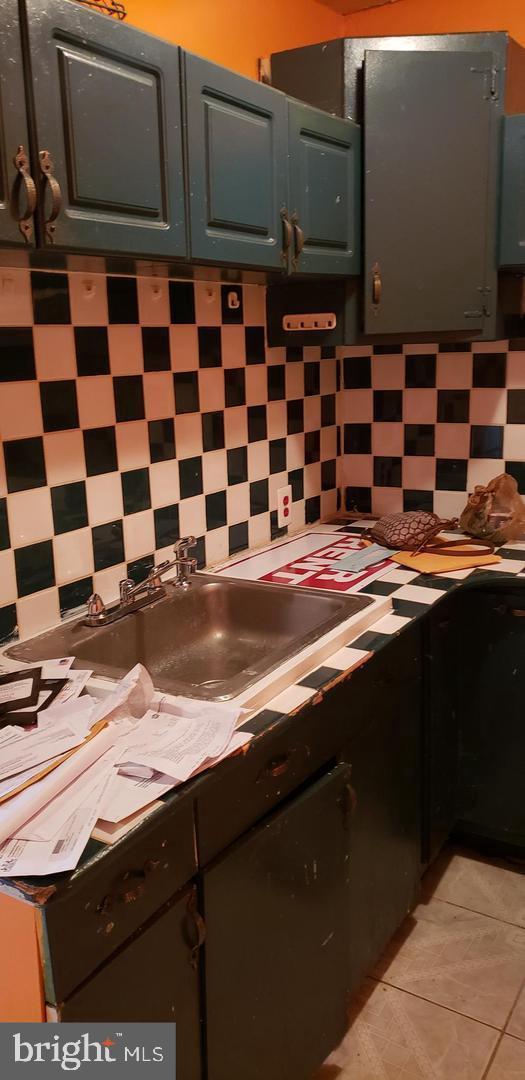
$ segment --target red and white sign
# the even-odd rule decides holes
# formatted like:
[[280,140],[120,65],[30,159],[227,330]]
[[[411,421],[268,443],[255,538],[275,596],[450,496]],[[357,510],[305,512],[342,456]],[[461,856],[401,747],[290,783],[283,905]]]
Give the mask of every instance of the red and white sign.
[[305,553],[262,575],[257,575],[258,580],[279,584],[292,585],[343,592],[351,591],[360,591],[365,585],[382,576],[394,565],[391,559],[386,559],[375,565],[356,572],[338,570],[332,566],[333,563],[346,557],[353,551],[360,550],[366,546],[359,535],[339,534],[312,551]]

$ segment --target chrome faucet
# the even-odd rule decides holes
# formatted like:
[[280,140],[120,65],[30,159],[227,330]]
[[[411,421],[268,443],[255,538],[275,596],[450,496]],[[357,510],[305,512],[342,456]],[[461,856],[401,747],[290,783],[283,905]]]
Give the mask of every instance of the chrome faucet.
[[119,582],[119,600],[107,608],[99,594],[95,593],[88,600],[87,613],[83,621],[90,626],[105,625],[158,600],[166,595],[166,588],[161,578],[175,566],[178,572],[171,584],[176,588],[189,588],[191,575],[197,568],[197,560],[188,554],[189,550],[196,546],[197,541],[192,535],[179,540],[174,547],[175,557],[152,567],[145,579],[136,584],[130,579],[125,579]]

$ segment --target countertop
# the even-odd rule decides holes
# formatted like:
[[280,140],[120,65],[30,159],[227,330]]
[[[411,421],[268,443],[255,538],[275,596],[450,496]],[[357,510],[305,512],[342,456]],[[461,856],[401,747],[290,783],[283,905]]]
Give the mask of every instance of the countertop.
[[[525,540],[505,545],[497,551],[502,559],[500,563],[477,569],[454,571],[447,575],[425,575],[396,565],[380,577],[358,586],[357,590],[375,597],[390,597],[393,611],[378,620],[365,632],[337,651],[316,668],[273,698],[245,721],[241,728],[254,735],[247,751],[289,717],[297,715],[323,699],[333,687],[348,678],[375,653],[384,648],[410,623],[423,616],[446,595],[468,584],[476,585],[497,580],[518,581],[525,587]],[[163,814],[163,806],[158,806],[120,840],[109,846],[91,838],[76,869],[69,874],[48,878],[35,878],[24,881],[5,879],[0,883],[0,890],[39,904],[45,903],[55,892],[60,883],[87,871],[141,828],[145,820],[151,821],[153,815]],[[370,527],[370,520],[350,523],[330,523],[314,526],[313,530],[359,536]],[[210,769],[167,793],[161,801],[166,804],[185,796],[205,783],[210,774]],[[229,573],[228,569],[258,553],[250,553],[241,560],[233,559],[210,571]],[[263,550],[268,551],[283,545],[282,538]]]

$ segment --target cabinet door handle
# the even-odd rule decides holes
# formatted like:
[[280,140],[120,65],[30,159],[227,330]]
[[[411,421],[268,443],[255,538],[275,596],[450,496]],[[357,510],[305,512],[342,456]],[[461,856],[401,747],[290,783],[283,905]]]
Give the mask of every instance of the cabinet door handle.
[[277,778],[283,775],[288,771],[295,749],[292,749],[279,755],[267,762],[257,778],[257,782],[269,777],[273,778]]
[[[17,173],[12,194],[12,212],[18,223],[19,229],[27,243],[33,239],[33,227],[32,216],[35,212],[37,200],[37,192],[35,183],[29,171],[29,161],[24,146],[20,144],[13,160]],[[26,205],[23,214],[20,210],[20,192],[23,185],[24,189]]]
[[375,263],[372,269],[372,303],[376,308],[380,305],[382,297],[382,281],[380,268],[378,263]]
[[193,887],[187,904],[187,911],[196,933],[196,939],[191,949],[190,964],[193,969],[196,969],[198,965],[199,951],[206,939],[206,925],[204,919],[197,908],[197,892],[195,887]]
[[293,270],[298,270],[299,259],[304,247],[305,241],[304,232],[299,223],[298,214],[294,212],[291,219],[294,233],[294,255],[292,261]]
[[50,153],[46,150],[42,150],[39,154],[40,167],[44,182],[44,187],[47,183],[51,194],[51,211],[48,218],[44,222],[46,237],[49,243],[54,243],[55,222],[60,212],[62,201],[62,195],[59,183],[54,175],[53,168],[53,162]]
[[525,609],[510,609],[510,614],[514,617],[525,618]]
[[288,261],[288,254],[292,241],[292,226],[290,220],[288,211],[286,207],[282,207],[280,213],[283,229],[283,243],[281,253],[281,260],[285,269]]

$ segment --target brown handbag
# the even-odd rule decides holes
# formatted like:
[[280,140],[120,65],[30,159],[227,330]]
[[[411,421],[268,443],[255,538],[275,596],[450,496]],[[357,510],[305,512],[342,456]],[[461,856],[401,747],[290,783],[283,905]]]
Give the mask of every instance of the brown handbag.
[[459,524],[462,530],[472,536],[487,540],[496,545],[501,545],[525,536],[525,503],[519,493],[517,482],[513,476],[504,473],[497,476],[485,486],[478,485],[469,497],[468,502],[460,517]]
[[460,553],[457,549],[461,547],[475,547],[477,554],[493,554],[493,546],[477,540],[456,539],[452,540],[433,540],[442,529],[453,529],[457,527],[457,519],[443,520],[430,511],[409,511],[385,516],[378,519],[365,535],[381,545],[390,548],[417,553],[423,552],[457,557]]

